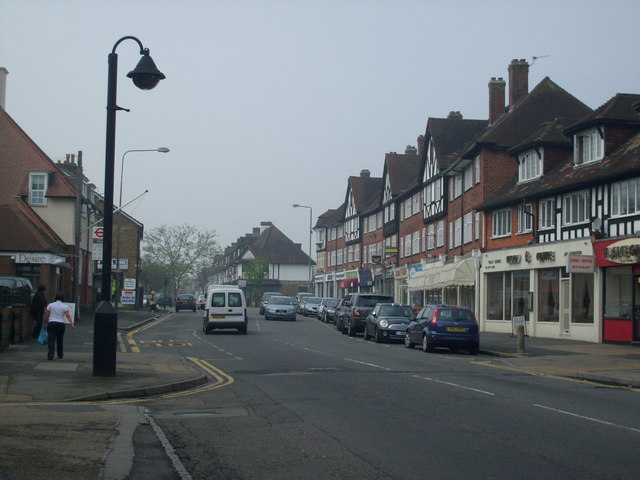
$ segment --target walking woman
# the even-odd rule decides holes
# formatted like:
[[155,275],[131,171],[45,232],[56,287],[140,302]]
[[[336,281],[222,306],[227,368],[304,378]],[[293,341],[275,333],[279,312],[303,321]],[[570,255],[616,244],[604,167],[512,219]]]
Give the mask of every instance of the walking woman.
[[69,323],[74,330],[76,328],[70,314],[69,307],[63,303],[64,295],[58,292],[55,296],[55,301],[47,306],[47,310],[44,317],[44,323],[47,327],[48,339],[48,359],[53,361],[55,347],[57,346],[57,354],[59,359],[63,359],[63,341],[65,330],[65,325]]

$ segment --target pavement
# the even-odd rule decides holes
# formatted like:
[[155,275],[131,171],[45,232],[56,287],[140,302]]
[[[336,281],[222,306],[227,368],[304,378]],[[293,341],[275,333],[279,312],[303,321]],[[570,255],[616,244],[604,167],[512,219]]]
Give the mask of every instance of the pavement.
[[[171,352],[166,348],[146,348],[141,351],[133,351],[127,341],[127,334],[170,312],[162,310],[154,314],[144,311],[122,311],[118,315],[119,344],[116,359],[116,375],[112,377],[93,377],[93,317],[85,314],[75,331],[68,328],[65,334],[65,356],[63,360],[46,360],[47,347],[30,338],[25,343],[13,345],[0,353],[0,403],[98,401],[154,396],[193,388],[208,381],[207,375],[187,358]],[[518,339],[510,334],[483,332],[481,336],[481,349],[477,361],[493,367],[516,370],[531,374],[564,377],[626,387],[640,388],[640,347],[631,345],[597,344],[566,339],[524,338],[524,353],[518,353]]]
[[93,316],[84,314],[74,330],[67,326],[64,338],[64,359],[47,360],[47,346],[38,344],[36,340],[29,338],[23,343],[12,345],[0,353],[0,403],[100,401],[153,396],[190,389],[207,382],[207,375],[185,357],[169,352],[167,348],[147,348],[142,351],[133,351],[127,339],[127,334],[169,313],[169,310],[156,312],[121,310],[118,315],[118,342],[116,354],[116,376],[93,376]]

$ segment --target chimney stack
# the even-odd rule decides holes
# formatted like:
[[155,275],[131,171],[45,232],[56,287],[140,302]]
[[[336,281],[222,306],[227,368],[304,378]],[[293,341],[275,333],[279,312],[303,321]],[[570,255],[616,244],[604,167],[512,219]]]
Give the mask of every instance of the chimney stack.
[[508,67],[509,75],[509,105],[510,109],[521,99],[528,94],[528,81],[529,65],[525,59],[513,59]]
[[492,124],[505,113],[505,89],[506,83],[502,77],[497,78],[493,76],[488,84],[489,88],[489,124]]
[[407,145],[405,151],[405,155],[417,155],[417,149],[415,146]]
[[419,135],[417,139],[417,141],[418,155],[422,155],[424,148],[424,143],[425,139],[424,135]]
[[460,111],[450,111],[450,113],[448,115],[447,119],[463,119],[463,116]]
[[360,176],[362,178],[370,178],[370,171],[367,169],[363,169],[362,171],[361,169]]
[[9,72],[3,67],[0,67],[0,109],[6,110],[5,106],[6,96],[6,78]]

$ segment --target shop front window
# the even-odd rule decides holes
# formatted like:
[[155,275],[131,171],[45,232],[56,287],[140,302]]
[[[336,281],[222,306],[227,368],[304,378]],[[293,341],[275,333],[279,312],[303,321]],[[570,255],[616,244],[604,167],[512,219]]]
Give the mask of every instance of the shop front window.
[[572,277],[572,317],[571,321],[574,323],[585,323],[594,324],[593,299],[594,278],[592,274],[574,274]]
[[538,282],[538,291],[539,321],[544,322],[559,322],[559,270],[557,269],[543,269],[539,271]]
[[633,276],[631,267],[606,268],[605,281],[605,303],[604,316],[614,318],[632,318],[632,284],[633,286],[632,276]]
[[501,273],[491,273],[487,274],[487,319],[492,320],[504,320],[504,312],[503,297],[504,291],[503,278],[503,274]]
[[530,276],[528,270],[513,271],[513,310],[514,316],[525,316],[528,320],[529,308],[530,308],[528,299],[530,288]]
[[425,304],[432,304],[434,305],[443,304],[443,302],[442,289],[433,289],[431,290],[427,290],[425,293]]

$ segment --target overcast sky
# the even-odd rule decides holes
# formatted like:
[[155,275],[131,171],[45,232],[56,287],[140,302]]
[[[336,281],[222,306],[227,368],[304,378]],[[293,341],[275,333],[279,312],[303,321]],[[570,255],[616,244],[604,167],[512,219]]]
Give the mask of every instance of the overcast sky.
[[401,152],[423,134],[428,117],[446,117],[450,110],[460,110],[465,118],[486,119],[488,114],[488,82],[491,77],[507,77],[510,59],[541,57],[530,67],[530,89],[547,76],[593,109],[619,92],[640,93],[639,23],[640,3],[636,0],[477,1],[357,0],[326,1],[242,0],[125,0],[0,0],[0,66],[8,69],[6,110],[54,162],[82,150],[86,174],[103,193],[107,78],[107,56],[121,36],[138,36],[166,78],[152,91],[139,91],[126,76],[139,60],[138,44],[128,40],[119,45],[118,105],[132,110],[117,114],[115,199],[117,204],[121,156],[126,150],[168,147],[171,153],[129,153],[125,158],[123,204],[148,189],[148,193],[125,210],[149,228],[161,225],[190,224],[215,231],[223,248],[264,221],[270,221],[308,252],[309,210],[291,208],[293,202],[312,206],[314,217],[344,202],[348,177],[368,168],[373,176],[381,176],[385,152]]

